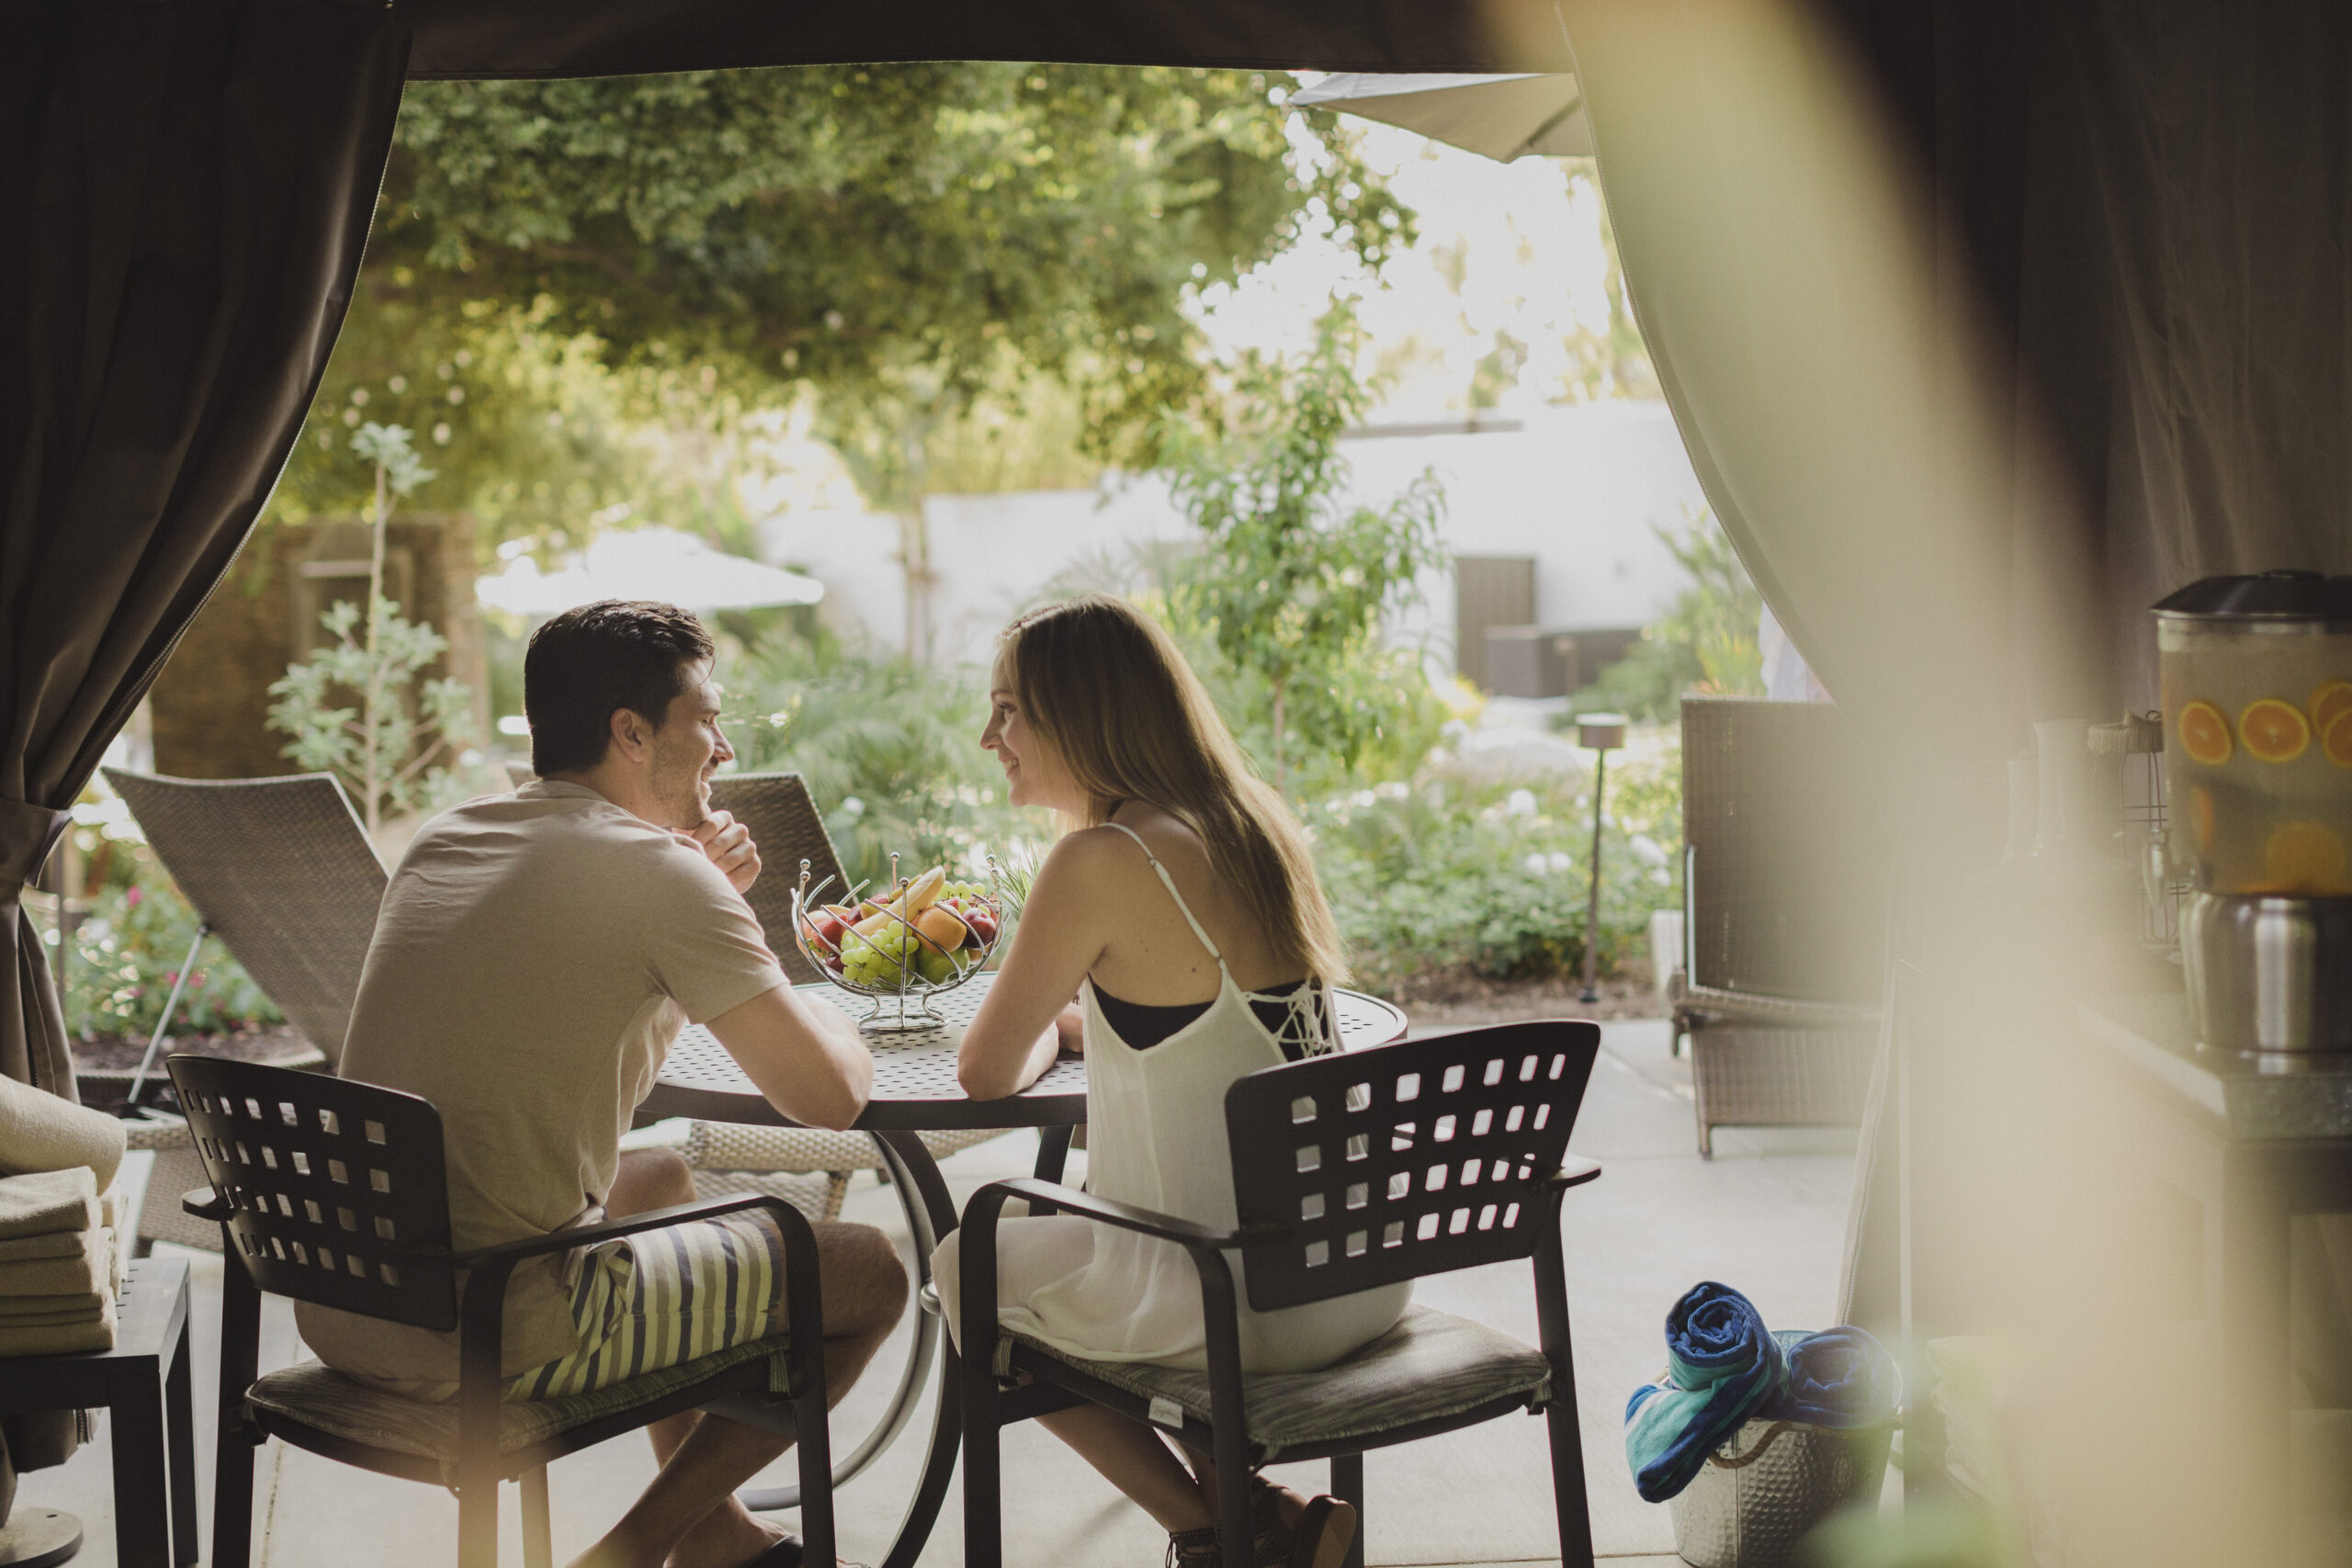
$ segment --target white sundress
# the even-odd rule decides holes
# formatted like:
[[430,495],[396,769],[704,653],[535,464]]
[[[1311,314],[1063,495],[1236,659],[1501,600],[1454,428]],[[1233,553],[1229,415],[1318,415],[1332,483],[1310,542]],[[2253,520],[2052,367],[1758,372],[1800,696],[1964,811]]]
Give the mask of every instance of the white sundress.
[[[1238,1223],[1223,1104],[1227,1088],[1243,1074],[1287,1061],[1284,1039],[1313,1055],[1337,1048],[1317,1020],[1317,987],[1310,983],[1282,998],[1289,1011],[1279,1032],[1268,1031],[1159,862],[1131,829],[1111,823],[1137,842],[1193,932],[1219,964],[1220,990],[1205,1013],[1158,1043],[1138,1051],[1121,1040],[1101,1011],[1091,977],[1084,986],[1084,1037],[1088,1071],[1088,1191],[1218,1229]],[[998,1317],[1004,1327],[1084,1358],[1205,1369],[1206,1348],[1198,1271],[1180,1246],[1068,1214],[1005,1218],[998,1227]],[[1329,1366],[1393,1326],[1409,1302],[1410,1281],[1265,1314],[1249,1307],[1239,1255],[1227,1254],[1234,1266],[1242,1369],[1250,1373],[1305,1372]],[[933,1256],[934,1279],[950,1324],[956,1324],[958,1233],[947,1236]]]

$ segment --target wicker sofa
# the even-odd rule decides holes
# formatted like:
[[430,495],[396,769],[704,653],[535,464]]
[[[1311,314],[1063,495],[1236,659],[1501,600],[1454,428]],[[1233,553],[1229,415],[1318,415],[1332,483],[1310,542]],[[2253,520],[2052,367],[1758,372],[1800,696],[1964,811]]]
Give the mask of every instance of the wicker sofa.
[[1884,947],[1884,897],[1893,838],[1869,760],[1834,705],[1731,698],[1687,698],[1682,705],[1685,919],[1684,970],[1671,989],[1677,1032],[1689,1040],[1699,1148],[1709,1158],[1717,1125],[1851,1125],[1860,1120],[1878,1045]]

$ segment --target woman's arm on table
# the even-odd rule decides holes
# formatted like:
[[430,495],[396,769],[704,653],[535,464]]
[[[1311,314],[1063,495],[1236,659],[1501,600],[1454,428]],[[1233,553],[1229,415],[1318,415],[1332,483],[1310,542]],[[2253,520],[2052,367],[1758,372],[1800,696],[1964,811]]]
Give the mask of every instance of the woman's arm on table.
[[1079,833],[1057,842],[1037,873],[1008,953],[959,1049],[958,1078],[968,1096],[979,1100],[1003,1099],[1026,1088],[1051,1066],[1058,1049],[1077,1049],[1082,1026],[1072,998],[1104,948],[1103,922],[1092,904],[1097,883],[1090,864],[1101,850],[1089,833]]

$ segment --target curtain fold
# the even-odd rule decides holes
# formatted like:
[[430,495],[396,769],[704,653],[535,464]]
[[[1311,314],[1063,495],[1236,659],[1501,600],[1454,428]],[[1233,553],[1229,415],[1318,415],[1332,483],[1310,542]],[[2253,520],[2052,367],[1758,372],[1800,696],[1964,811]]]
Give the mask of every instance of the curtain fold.
[[63,815],[249,532],[283,466],[341,324],[361,254],[400,101],[408,36],[385,6],[320,0],[20,0],[0,10],[0,213],[15,237],[0,253],[0,1073],[74,1097],[58,1001],[39,936],[18,897],[64,826]]
[[1562,0],[1633,303],[1708,496],[1778,617],[1831,692],[1870,731],[1915,759],[1950,763],[2010,755],[2030,722],[2155,705],[2151,603],[2199,576],[2289,567],[2352,568],[2352,7],[2318,0]]
[[[1840,42],[1792,0],[1564,0],[1630,297],[1709,500],[1776,615],[1831,694],[1883,748],[1914,763],[1946,763],[2015,750],[2024,717],[2089,714],[2105,707],[2099,652],[2087,631],[2080,505],[2062,466],[2016,415],[2015,376],[1966,260],[1890,135],[1872,84]],[[2023,511],[2042,521],[2022,538],[2011,520]]]

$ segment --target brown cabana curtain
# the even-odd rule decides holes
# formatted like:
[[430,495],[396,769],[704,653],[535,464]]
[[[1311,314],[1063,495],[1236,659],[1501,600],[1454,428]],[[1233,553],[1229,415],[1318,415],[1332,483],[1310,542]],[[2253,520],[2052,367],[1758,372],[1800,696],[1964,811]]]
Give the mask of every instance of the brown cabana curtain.
[[343,318],[379,187],[401,96],[407,35],[386,6],[321,0],[15,0],[0,9],[0,1073],[74,1098],[61,1010],[40,937],[19,899],[66,824],[66,811],[253,525],[289,452]]
[[1563,0],[1634,309],[1711,501],[1779,618],[1843,707],[1910,758],[1952,763],[2015,753],[2033,718],[2108,716],[2155,705],[2149,604],[2198,576],[2290,566],[2352,571],[2352,6],[2315,0]]

